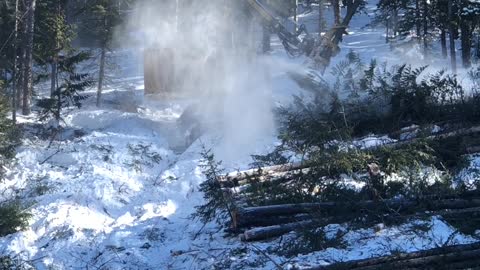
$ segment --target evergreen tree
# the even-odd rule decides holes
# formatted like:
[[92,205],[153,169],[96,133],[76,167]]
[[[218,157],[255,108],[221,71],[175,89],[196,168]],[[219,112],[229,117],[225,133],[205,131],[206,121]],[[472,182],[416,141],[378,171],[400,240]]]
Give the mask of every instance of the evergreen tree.
[[99,107],[101,100],[101,96],[105,81],[106,55],[110,48],[116,27],[118,27],[125,20],[124,11],[126,9],[130,6],[133,0],[96,0],[86,3],[81,9],[81,11],[85,17],[84,28],[88,29],[88,33],[93,39],[100,50],[99,65],[97,92],[97,99],[96,103]]
[[68,23],[67,24],[66,11],[65,13],[67,1],[65,0],[47,0],[39,3],[38,8],[36,31],[36,39],[35,48],[36,62],[41,65],[50,66],[50,94],[52,97],[59,84],[58,77],[58,67],[61,56],[61,54],[67,54],[72,51],[71,42],[75,37],[74,26]]
[[78,73],[77,68],[78,64],[90,58],[90,54],[83,52],[78,52],[72,51],[70,54],[59,59],[58,66],[58,76],[61,83],[55,90],[52,96],[48,98],[40,99],[37,104],[42,110],[40,116],[40,120],[45,120],[52,117],[58,122],[62,119],[61,114],[64,109],[69,108],[73,106],[79,108],[82,106],[81,101],[88,97],[81,93],[93,84],[93,80],[90,79],[90,75],[87,73]]

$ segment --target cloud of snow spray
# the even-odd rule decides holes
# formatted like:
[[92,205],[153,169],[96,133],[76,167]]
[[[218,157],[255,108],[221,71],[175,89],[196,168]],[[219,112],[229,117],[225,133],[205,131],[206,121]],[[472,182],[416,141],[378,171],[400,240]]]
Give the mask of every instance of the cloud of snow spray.
[[175,69],[176,79],[176,87],[173,91],[198,101],[202,120],[212,130],[219,131],[223,136],[221,147],[216,152],[222,160],[233,161],[238,157],[253,153],[256,142],[260,139],[273,134],[273,117],[271,109],[271,90],[268,63],[256,55],[254,23],[242,13],[238,1],[216,0],[202,0],[194,1],[178,0],[158,1],[149,0],[140,2],[131,16],[129,26],[131,30],[143,34],[145,48],[154,47],[173,51],[174,57],[173,63],[164,63]]

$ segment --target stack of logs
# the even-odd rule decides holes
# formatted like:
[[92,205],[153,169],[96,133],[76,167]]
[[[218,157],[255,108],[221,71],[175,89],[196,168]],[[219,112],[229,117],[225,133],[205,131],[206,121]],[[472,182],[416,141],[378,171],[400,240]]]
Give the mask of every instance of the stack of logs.
[[[440,215],[446,217],[454,217],[460,215],[469,215],[480,216],[480,193],[462,194],[454,197],[434,198],[425,198],[420,201],[402,200],[361,201],[353,202],[328,202],[274,205],[251,207],[241,207],[238,203],[235,213],[231,213],[233,218],[232,223],[233,231],[241,233],[241,239],[245,241],[256,241],[278,236],[300,228],[320,227],[332,223],[346,222],[360,217],[364,217],[370,213],[379,216],[381,221],[399,219]],[[281,180],[286,181],[294,180],[299,174],[306,173],[310,170],[309,164],[299,162],[272,166],[231,173],[219,178],[223,190],[231,195],[235,193],[240,194],[247,189],[253,177],[256,182]],[[454,137],[470,136],[480,132],[480,125],[431,135],[424,139],[436,140]],[[384,145],[386,147],[396,147],[415,142],[415,138]],[[472,152],[472,147],[464,149],[466,153]]]
[[235,229],[242,232],[241,237],[242,241],[257,241],[279,236],[292,231],[304,228],[305,229],[325,226],[329,224],[346,222],[361,218],[365,218],[374,222],[394,222],[408,219],[421,218],[431,216],[440,216],[447,218],[463,217],[467,219],[480,217],[480,193],[478,197],[450,198],[443,199],[415,201],[403,200],[361,201],[353,203],[343,202],[328,202],[274,205],[242,208],[235,213]]
[[[372,225],[376,222],[395,222],[434,216],[457,219],[480,219],[480,192],[474,191],[450,196],[426,198],[415,200],[400,199],[378,200],[370,200],[351,202],[325,202],[273,205],[250,207],[243,207],[239,200],[232,216],[232,231],[240,233],[240,238],[244,241],[258,241],[280,236],[295,230],[323,227],[329,224],[350,222],[359,219],[370,221]],[[319,266],[306,269],[312,270],[331,269],[391,269],[395,267],[414,269],[462,269],[473,267],[480,270],[480,242],[475,244],[451,246],[415,252],[355,261],[337,263],[327,266]],[[218,179],[225,193],[235,200],[241,199],[242,194],[250,185],[252,179],[258,182],[281,180],[281,184],[296,180],[299,174],[308,173],[311,169],[308,163],[291,163],[266,167],[228,174]],[[440,140],[455,137],[474,136],[480,132],[480,125],[437,134],[433,134],[423,139],[432,140]],[[415,142],[415,138],[384,145],[386,147],[398,147]],[[463,146],[462,151],[466,154],[480,152],[480,147],[475,146]]]

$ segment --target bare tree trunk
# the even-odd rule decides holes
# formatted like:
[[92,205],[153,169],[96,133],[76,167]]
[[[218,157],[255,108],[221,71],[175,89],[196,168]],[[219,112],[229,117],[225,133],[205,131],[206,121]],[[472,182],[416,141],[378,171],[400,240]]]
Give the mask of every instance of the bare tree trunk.
[[465,22],[461,24],[461,34],[462,54],[462,62],[464,67],[466,68],[470,68],[471,66],[471,30],[469,26],[469,22]]
[[298,26],[298,0],[295,0],[294,13],[294,23],[295,21],[294,31],[297,31],[298,29],[297,24]]
[[417,39],[419,42],[421,35],[421,25],[420,21],[421,17],[420,9],[420,5],[419,1],[421,0],[415,0],[415,19],[416,33]]
[[271,43],[270,30],[268,27],[264,26],[263,25],[262,32],[262,49],[263,53],[266,53],[270,51],[271,49]]
[[[23,100],[22,96],[23,96],[24,83],[25,71],[25,64],[26,50],[25,46],[26,32],[26,21],[23,16],[18,18],[18,31],[17,42],[19,54],[17,62],[18,68],[17,82],[16,89],[16,105],[17,109],[22,107]],[[19,15],[24,14],[27,9],[25,1],[19,1]]]
[[103,90],[103,86],[105,74],[105,67],[106,49],[107,51],[106,45],[106,41],[104,41],[103,43],[102,41],[101,54],[100,61],[99,78],[98,82],[97,95],[96,106],[98,107],[100,106],[102,90]]
[[56,89],[57,75],[57,58],[58,60],[57,56],[54,56],[53,61],[51,64],[51,83],[50,96],[53,97],[54,97]]
[[33,87],[33,74],[32,70],[33,66],[33,49],[34,27],[35,20],[34,16],[35,14],[36,0],[29,0],[27,6],[28,10],[27,23],[27,29],[26,48],[25,69],[24,82],[23,97],[23,101],[22,114],[26,115],[30,114],[31,110],[31,98]]
[[446,35],[446,31],[442,26],[440,38],[441,40],[442,55],[445,59],[448,56],[447,51],[447,44]]
[[324,2],[323,0],[319,0],[319,28],[318,26],[319,32],[319,38],[321,38],[322,34],[325,30],[325,24],[323,8],[324,8]]
[[[467,18],[461,17],[460,20],[461,41],[462,61],[464,67],[467,68],[471,67],[471,53],[472,37],[472,33],[471,22],[466,19]],[[465,6],[464,0],[461,6]]]
[[393,36],[396,37],[398,33],[398,9],[395,5],[393,12],[393,27],[392,25],[393,32]]
[[454,37],[455,37],[454,33],[453,14],[453,0],[449,0],[448,3],[448,8],[449,28],[450,50],[451,64],[451,65],[453,73],[457,73],[456,58],[456,53],[455,42]]
[[333,9],[334,15],[334,25],[340,25],[341,23],[340,5],[340,4],[339,0],[332,0]]
[[[56,30],[54,40],[55,38],[55,49],[54,54],[52,58],[51,69],[51,83],[50,96],[53,98],[55,94],[57,84],[58,64],[58,52],[60,49],[59,38],[58,40],[59,35],[58,30]],[[61,15],[62,9],[60,1],[57,1],[56,12],[56,14],[59,18]]]
[[424,51],[424,55],[427,56],[428,54],[428,22],[427,18],[428,10],[428,5],[427,0],[423,0],[423,10],[422,14],[423,26],[423,39]]
[[15,124],[16,122],[17,101],[16,94],[17,96],[16,90],[17,92],[17,45],[18,29],[19,19],[18,14],[19,16],[19,0],[15,1],[14,27],[13,46],[14,58],[13,62],[12,83],[12,119]]
[[390,21],[388,17],[386,20],[386,33],[385,31],[386,35],[386,43],[390,42],[389,41],[389,31],[390,27],[389,23]]

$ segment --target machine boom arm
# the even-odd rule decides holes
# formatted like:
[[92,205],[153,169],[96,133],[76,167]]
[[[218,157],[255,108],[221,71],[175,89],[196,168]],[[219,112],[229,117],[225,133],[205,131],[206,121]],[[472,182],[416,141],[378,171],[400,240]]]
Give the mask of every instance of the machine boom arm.
[[[299,56],[303,54],[310,55],[314,47],[315,41],[309,34],[306,28],[303,24],[299,26],[298,30],[294,33],[289,31],[281,24],[279,20],[272,15],[265,6],[261,4],[258,0],[246,0],[249,5],[260,17],[265,25],[273,32],[277,34],[286,50],[290,55],[295,56]],[[301,40],[299,36],[305,32],[305,36]]]

